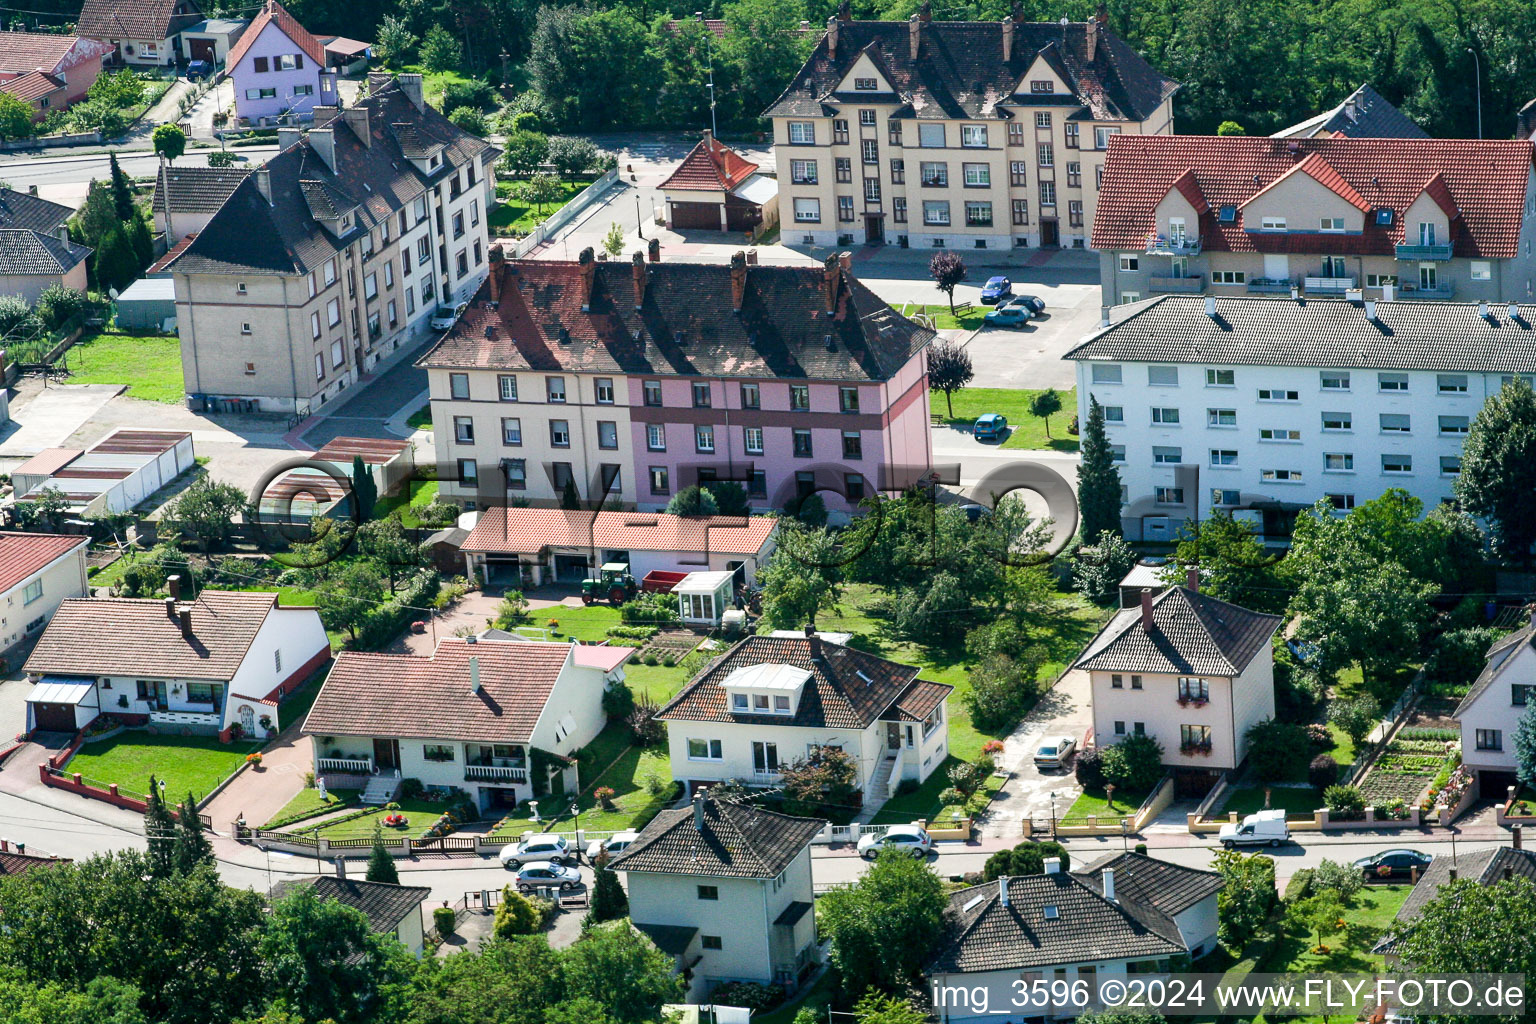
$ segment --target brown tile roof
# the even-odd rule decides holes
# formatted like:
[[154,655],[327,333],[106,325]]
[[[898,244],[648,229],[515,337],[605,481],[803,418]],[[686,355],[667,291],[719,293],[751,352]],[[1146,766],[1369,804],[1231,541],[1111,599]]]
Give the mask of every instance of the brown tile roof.
[[1536,852],[1501,847],[1464,853],[1455,858],[1447,854],[1437,854],[1422,874],[1400,907],[1390,928],[1371,952],[1388,953],[1394,951],[1399,937],[1417,921],[1427,904],[1439,896],[1442,888],[1451,881],[1450,873],[1454,866],[1460,877],[1486,887],[1503,881],[1506,874],[1536,883]]
[[173,202],[173,212],[200,213],[214,213],[221,207],[251,172],[250,168],[220,168],[166,165],[161,174],[157,174],[152,202],[153,212],[160,213],[165,210],[165,199],[168,190]]
[[432,894],[430,888],[321,875],[315,878],[294,880],[278,886],[274,894],[281,895],[300,886],[311,886],[320,900],[334,900],[364,913],[372,930],[378,933],[392,933],[411,912],[419,913],[422,902]]
[[[1393,255],[1395,245],[1405,241],[1405,211],[1426,191],[1445,209],[1461,213],[1450,229],[1456,257],[1513,258],[1517,250],[1534,147],[1530,141],[1334,138],[1283,139],[1256,137],[1116,135],[1110,141],[1092,235],[1093,249],[1142,249],[1153,232],[1155,207],[1181,177],[1190,173],[1210,209],[1200,216],[1198,228],[1204,250],[1224,252],[1283,252]],[[1368,212],[1362,235],[1246,231],[1243,209],[1229,222],[1219,221],[1221,206],[1239,206],[1315,156],[1312,167],[1328,167],[1335,192],[1347,187],[1368,210],[1392,209],[1392,223],[1383,226]]]
[[203,19],[203,14],[193,0],[85,0],[76,25],[76,34],[97,40],[163,40],[177,35]]
[[[573,644],[487,641],[472,644],[461,638],[445,638],[430,657],[345,651],[337,658],[302,728],[306,734],[396,737],[495,743],[527,743],[571,653]],[[481,689],[476,693],[471,687],[470,657],[478,658]]]
[[[820,656],[813,660],[809,638],[749,636],[704,668],[684,689],[661,709],[657,716],[660,720],[732,722],[762,726],[794,726],[861,730],[910,697],[915,708],[943,701],[954,688],[916,679],[919,670],[844,646],[819,641]],[[734,671],[755,665],[790,665],[813,673],[802,691],[793,717],[735,712],[721,683]]]
[[730,192],[758,170],[758,165],[750,162],[706,133],[705,137],[696,145],[660,187],[664,191],[668,189]]
[[[644,264],[643,308],[636,310],[636,264],[594,261],[589,309],[583,312],[581,263],[558,261],[506,262],[501,270],[498,308],[490,309],[490,281],[483,286],[460,321],[417,364],[429,368],[487,368],[544,372],[610,372],[627,374],[878,381],[890,379],[935,338],[934,333],[900,315],[839,266],[834,255],[831,271],[824,267],[747,266],[741,312],[734,311],[730,266],[687,263]],[[828,317],[826,283],[832,281],[834,315]]]
[[67,221],[74,211],[69,207],[42,199],[36,196],[6,188],[0,188],[0,228],[28,229],[50,234]]
[[0,533],[0,594],[5,592],[66,553],[89,543],[89,537],[22,533]]
[[65,82],[51,75],[40,71],[33,71],[0,83],[0,92],[4,92],[26,101],[32,101],[65,89]]
[[783,872],[825,826],[825,821],[791,816],[753,806],[713,800],[700,793],[693,806],[664,810],[642,830],[640,836],[608,865],[612,870],[696,875],[715,877],[772,878]]
[[1074,873],[1092,887],[1102,892],[1104,869],[1113,869],[1115,890],[1118,898],[1148,905],[1172,918],[1221,890],[1225,885],[1217,872],[1190,867],[1136,853],[1122,853],[1101,859]]
[[952,686],[919,679],[914,681],[889,709],[881,715],[881,719],[915,722],[925,721],[929,714],[946,700],[954,688]]
[[[66,34],[0,31],[0,73],[22,73],[40,70],[57,74],[62,64],[73,65],[94,56],[100,56],[113,52],[111,47],[97,41]],[[74,54],[75,60],[68,60]]]
[[590,547],[625,550],[758,554],[778,524],[775,517],[686,517],[663,513],[570,511],[557,509],[503,507],[484,509],[461,548],[468,551],[527,554],[536,554],[550,547]]
[[204,590],[191,604],[192,638],[183,637],[178,621],[167,614],[165,601],[153,599],[68,599],[61,604],[24,666],[27,672],[82,676],[115,675],[230,680],[241,665],[252,642],[277,600],[275,594]]
[[145,272],[146,277],[153,276],[167,272],[170,266],[186,249],[196,239],[196,233],[192,233],[182,239],[152,264]]
[[328,442],[311,456],[316,461],[344,461],[350,463],[354,456],[361,456],[365,464],[374,465],[386,463],[412,447],[409,440],[350,437],[337,437]]
[[1180,587],[1173,587],[1153,599],[1152,630],[1142,628],[1140,606],[1120,611],[1089,644],[1073,667],[1094,671],[1162,673],[1181,673],[1236,677],[1263,648],[1283,620],[1278,616],[1259,613]]
[[0,878],[19,875],[31,870],[52,866],[73,863],[70,858],[47,857],[13,852],[0,852]]
[[234,69],[269,24],[273,24],[320,68],[325,67],[325,49],[318,39],[311,34],[276,0],[268,0],[260,13],[241,35],[239,40],[229,53],[226,63],[226,68]]

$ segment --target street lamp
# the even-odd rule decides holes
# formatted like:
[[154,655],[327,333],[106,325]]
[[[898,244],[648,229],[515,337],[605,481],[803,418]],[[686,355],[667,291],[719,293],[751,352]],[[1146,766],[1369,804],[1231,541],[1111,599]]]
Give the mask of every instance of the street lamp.
[[1057,794],[1053,791],[1050,795],[1051,817],[1051,834],[1054,840],[1056,834],[1056,806]]
[[1477,111],[1478,139],[1483,139],[1481,94],[1480,79],[1480,60],[1475,50],[1471,47],[1467,47],[1465,51],[1473,56],[1475,68],[1475,81],[1477,97]]
[[639,195],[637,190],[635,196],[637,211],[637,231],[640,239],[644,239],[643,228],[643,222],[642,209]]

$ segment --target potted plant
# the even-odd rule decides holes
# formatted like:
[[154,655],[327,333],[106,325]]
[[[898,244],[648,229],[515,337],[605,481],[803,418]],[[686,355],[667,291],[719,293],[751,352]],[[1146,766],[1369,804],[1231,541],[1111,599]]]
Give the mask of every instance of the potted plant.
[[262,770],[263,755],[258,751],[250,753],[246,756],[245,760],[247,764],[251,765],[254,771],[258,771]]
[[445,905],[433,909],[433,915],[434,925],[440,935],[445,936],[453,934],[456,922],[455,911],[450,907]]
[[599,802],[604,809],[610,811],[614,810],[613,799],[615,795],[615,791],[612,787],[606,786],[601,786],[594,790],[593,795]]

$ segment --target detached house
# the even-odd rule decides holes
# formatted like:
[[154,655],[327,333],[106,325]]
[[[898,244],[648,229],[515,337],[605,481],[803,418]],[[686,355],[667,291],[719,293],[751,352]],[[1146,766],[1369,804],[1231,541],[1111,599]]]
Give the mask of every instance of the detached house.
[[631,923],[650,937],[662,951],[675,957],[678,971],[687,979],[689,1000],[702,1002],[716,984],[730,980],[783,985],[792,992],[818,961],[810,844],[826,825],[824,821],[794,817],[748,805],[718,801],[696,793],[691,807],[663,810],[606,868],[625,873]]
[[245,29],[228,57],[227,64],[233,82],[237,115],[246,123],[261,125],[312,120],[315,106],[337,106],[336,75],[327,69],[325,48],[276,0],[268,0],[255,20]]
[[66,109],[83,98],[100,73],[103,57],[112,52],[112,47],[96,40],[69,34],[11,32],[0,32],[0,90],[32,103],[35,109],[35,118],[40,120],[52,112]]
[[1368,83],[1364,83],[1336,107],[1272,134],[1273,138],[1303,138],[1326,137],[1426,139],[1430,137],[1422,128],[1380,94]]
[[777,784],[781,765],[799,760],[821,748],[840,749],[853,760],[866,808],[883,803],[903,779],[925,780],[947,755],[948,699],[954,687],[917,678],[919,670],[827,641],[815,633],[794,637],[750,636],[711,663],[655,716],[666,723],[673,776],[694,788],[733,778],[755,787]]
[[1246,733],[1251,726],[1274,715],[1273,655],[1269,641],[1282,619],[1199,594],[1192,569],[1189,587],[1173,587],[1156,596],[1144,590],[1139,607],[1123,609],[1095,636],[1073,666],[1090,673],[1095,743],[1102,748],[1136,733],[1156,737],[1163,749],[1164,761],[1187,792],[1208,788],[1221,772],[1239,767],[1247,753]]
[[345,651],[337,658],[302,729],[314,738],[315,772],[331,784],[364,789],[363,802],[381,804],[391,799],[404,777],[419,779],[429,790],[464,789],[485,812],[545,796],[577,792],[575,752],[591,741],[605,726],[602,693],[624,679],[623,667],[634,648],[469,638],[443,638],[430,657]]
[[1462,763],[1475,778],[1480,798],[1503,801],[1508,786],[1517,784],[1514,733],[1517,720],[1526,713],[1536,686],[1536,611],[1523,627],[1498,639],[1487,649],[1485,666],[1463,697],[1454,714],[1460,726]]
[[777,185],[774,178],[758,172],[758,167],[715,139],[711,130],[706,130],[703,138],[660,186],[666,209],[666,225],[674,231],[700,230],[760,233],[777,222]]
[[68,241],[66,226],[48,232],[25,228],[0,228],[0,296],[10,295],[19,297],[29,305],[34,304],[41,293],[51,286],[58,285],[83,291],[87,284],[87,260],[95,250]]
[[183,32],[204,21],[204,14],[194,0],[84,0],[75,29],[78,35],[108,44],[113,50],[108,59],[110,63],[136,65],[165,66],[194,58],[187,52],[181,37]]
[[40,631],[64,600],[88,595],[86,552],[90,537],[23,533],[0,533],[0,664],[6,664],[5,652]]

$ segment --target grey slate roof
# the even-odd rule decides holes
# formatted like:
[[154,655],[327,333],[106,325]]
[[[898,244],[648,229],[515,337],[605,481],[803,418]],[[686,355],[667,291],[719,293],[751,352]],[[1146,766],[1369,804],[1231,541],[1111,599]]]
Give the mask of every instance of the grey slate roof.
[[[663,811],[642,830],[639,838],[609,863],[612,870],[765,879],[778,876],[824,827],[825,821],[795,817],[753,806],[714,800],[700,794],[693,806]],[[702,803],[702,828],[696,821],[696,809]]]
[[90,248],[64,241],[53,235],[35,230],[0,228],[0,275],[53,275],[66,273],[88,257],[94,251]]
[[[1001,879],[955,892],[950,898],[951,928],[928,967],[930,975],[1020,969],[1122,958],[1158,958],[1188,951],[1173,920],[1161,910],[1117,895],[1117,901],[1106,900],[1100,890],[1068,872],[1008,878],[1009,906],[1003,906],[1000,896]],[[1056,907],[1056,918],[1046,918],[1046,907]]]
[[1217,297],[1215,317],[1206,316],[1202,295],[1161,295],[1140,305],[1119,321],[1095,332],[1063,358],[1074,360],[1118,361],[1228,365],[1514,373],[1536,373],[1536,305],[1517,306],[1518,318],[1510,319],[1506,304],[1491,304],[1485,318],[1476,303],[1418,301],[1374,302],[1376,320],[1368,319],[1365,304],[1336,299]]
[[1311,137],[1326,134],[1335,134],[1353,138],[1429,138],[1428,133],[1383,97],[1368,83],[1364,83],[1336,107],[1277,132],[1272,138]]
[[307,879],[298,884],[311,884],[320,899],[332,899],[361,911],[368,917],[370,927],[378,933],[391,932],[412,912],[419,912],[420,904],[431,895],[431,888],[410,886],[323,875],[311,880]]
[[73,211],[70,207],[7,188],[0,188],[0,228],[33,230],[50,235],[59,227],[66,223]]
[[1528,622],[1526,626],[1494,641],[1485,654],[1488,661],[1457,706],[1453,716],[1459,717],[1467,711],[1515,659],[1518,652],[1512,651],[1495,663],[1494,656],[1516,645],[1536,645],[1536,624]]
[[215,213],[252,171],[248,168],[215,168],[190,166],[180,167],[173,165],[157,176],[152,203],[154,212],[164,211],[167,186],[173,203],[173,212],[202,213]]
[[1105,869],[1113,869],[1115,890],[1118,898],[1148,905],[1172,918],[1223,889],[1224,883],[1218,873],[1176,864],[1135,853],[1124,853],[1110,856],[1089,865],[1075,874],[1091,886],[1102,891],[1102,876]]
[[695,927],[633,922],[635,928],[650,938],[655,945],[664,953],[674,956],[682,956],[686,951],[693,937],[699,930]]
[[1153,598],[1152,630],[1143,628],[1141,607],[1120,610],[1090,643],[1073,667],[1094,671],[1164,673],[1181,673],[1236,677],[1263,648],[1282,621],[1279,616],[1259,613],[1179,587],[1174,587]]
[[[1454,862],[1459,878],[1476,881],[1480,885],[1492,885],[1504,879],[1506,873],[1536,882],[1536,852],[1500,847],[1493,849],[1459,854]],[[1442,853],[1435,856],[1401,906],[1388,933],[1379,941],[1373,952],[1388,953],[1395,948],[1397,936],[1420,915],[1426,905],[1439,895],[1441,887],[1449,883],[1453,861],[1451,855]]]
[[[1090,57],[1090,23],[1068,24],[1015,22],[1010,61],[1003,61],[1003,28],[998,22],[924,22],[917,61],[911,58],[908,21],[840,21],[835,55],[829,56],[828,38],[824,34],[794,79],[763,116],[825,116],[855,95],[834,92],[864,52],[869,54],[898,94],[883,99],[902,103],[892,116],[917,119],[1008,118],[1020,115],[1002,112],[1005,105],[1029,106],[1042,101],[1041,96],[1014,93],[1038,54],[1050,47],[1046,58],[1073,90],[1068,95],[1054,94],[1043,101],[1055,106],[1069,107],[1092,119],[1141,121],[1179,88],[1103,25],[1096,25],[1097,42]],[[857,102],[868,102],[869,94],[857,94]]]

